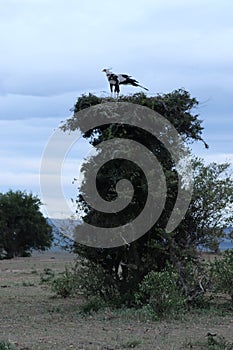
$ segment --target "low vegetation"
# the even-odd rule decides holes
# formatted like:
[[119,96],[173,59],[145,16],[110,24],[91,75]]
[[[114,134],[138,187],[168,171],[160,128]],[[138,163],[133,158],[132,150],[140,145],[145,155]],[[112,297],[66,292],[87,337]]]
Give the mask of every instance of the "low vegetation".
[[183,349],[186,350],[190,349],[207,350],[233,350],[233,342],[228,342],[225,338],[225,337],[214,334],[208,333],[204,339],[196,341],[188,341],[184,343],[184,345]]
[[141,283],[140,283],[138,292],[135,293],[135,298],[136,304],[142,306],[146,306],[150,314],[155,316],[160,317],[164,315],[171,315],[178,312],[184,308],[186,300],[185,296],[181,288],[178,283],[179,281],[179,277],[177,273],[176,273],[170,269],[159,272],[152,271],[147,275],[145,277]]
[[[199,272],[196,264],[189,264],[186,273],[188,276],[186,280],[186,285],[189,289],[189,293],[184,289],[179,279],[179,275],[174,268],[169,264],[162,272],[153,271],[149,272],[138,286],[130,306],[136,310],[142,309],[144,314],[148,317],[152,319],[171,318],[187,313],[191,309],[208,309],[216,303],[217,308],[220,299],[224,296],[228,302],[228,309],[232,311],[232,288],[233,250],[227,250],[217,257],[211,260],[199,261]],[[87,300],[82,307],[82,313],[88,313],[95,312],[102,308],[124,308],[128,305],[120,304],[121,298],[118,299],[118,290],[113,288],[110,290],[105,278],[104,271],[99,268],[94,269],[82,267],[80,261],[68,267],[64,271],[49,282],[52,287],[52,291],[61,297],[82,296]],[[192,293],[196,293],[194,300]],[[197,284],[199,289],[197,294]]]
[[0,341],[0,350],[17,350],[15,346],[9,341]]
[[[94,294],[94,289],[87,296],[77,282],[81,272],[77,262],[73,261],[74,257],[68,253],[46,253],[27,258],[19,258],[11,260],[0,261],[1,277],[0,289],[1,307],[0,340],[4,344],[10,342],[10,346],[19,350],[48,350],[81,349],[89,350],[110,349],[116,350],[134,348],[140,350],[158,349],[163,350],[184,350],[188,349],[201,350],[205,349],[210,350],[223,349],[224,342],[229,349],[233,341],[232,332],[232,315],[233,309],[230,296],[216,291],[211,292],[211,285],[204,294],[202,303],[190,306],[186,298],[179,299],[180,295],[169,290],[169,286],[177,287],[179,292],[181,287],[177,281],[177,274],[173,275],[172,282],[168,278],[172,273],[169,265],[163,274],[154,275],[150,273],[139,288],[134,303],[130,308],[125,305],[115,305],[110,299],[107,303],[98,293]],[[76,286],[69,295],[61,293],[55,294],[51,287],[56,279],[64,277],[62,290],[67,290],[67,280],[73,281],[75,275]],[[166,301],[164,310],[157,310],[153,298],[156,289],[161,291],[160,287],[154,286],[151,282],[155,280],[166,289],[158,297]],[[214,340],[222,345],[208,345],[208,333],[215,334]],[[41,282],[41,276],[52,276],[47,281]],[[206,270],[211,272],[206,262]],[[169,300],[170,295],[173,299],[171,304]],[[87,284],[92,283],[86,277]],[[224,253],[220,258],[224,258]]]
[[224,293],[228,294],[231,299],[232,304],[233,306],[233,250],[227,250],[222,255],[221,259],[219,259],[215,258],[213,262],[210,265],[210,271],[212,284],[212,288],[214,292]]

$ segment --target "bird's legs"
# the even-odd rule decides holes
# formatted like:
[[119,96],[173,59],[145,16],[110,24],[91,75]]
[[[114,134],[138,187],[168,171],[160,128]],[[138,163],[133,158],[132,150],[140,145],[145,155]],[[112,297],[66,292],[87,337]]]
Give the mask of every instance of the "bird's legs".
[[118,99],[120,91],[119,84],[117,84],[119,83],[115,84],[115,90],[116,98]]
[[114,85],[110,83],[110,87],[111,95],[111,99],[113,96],[113,87]]
[[120,87],[119,89],[119,85],[118,83],[112,84],[114,83],[110,83],[110,85],[111,97],[114,98],[114,97],[117,98],[119,97]]

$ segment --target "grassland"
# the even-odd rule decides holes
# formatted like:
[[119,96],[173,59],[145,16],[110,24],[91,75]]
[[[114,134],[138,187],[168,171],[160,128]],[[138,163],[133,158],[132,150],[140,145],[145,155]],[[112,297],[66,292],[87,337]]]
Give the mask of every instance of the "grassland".
[[[218,309],[212,308],[208,310],[196,310],[173,319],[168,316],[166,320],[152,322],[146,316],[132,310],[113,311],[109,309],[105,309],[98,312],[84,315],[80,310],[84,302],[83,297],[62,299],[55,296],[47,284],[41,282],[44,277],[62,272],[67,264],[71,264],[74,258],[70,253],[49,253],[37,254],[30,258],[18,258],[0,261],[0,341],[9,340],[20,350],[66,350],[70,349],[81,350],[114,350],[121,349],[164,350],[193,349],[198,350],[205,349],[233,349],[230,345],[233,341],[233,313],[231,309],[222,307]],[[213,338],[207,337],[207,333],[216,334]]]

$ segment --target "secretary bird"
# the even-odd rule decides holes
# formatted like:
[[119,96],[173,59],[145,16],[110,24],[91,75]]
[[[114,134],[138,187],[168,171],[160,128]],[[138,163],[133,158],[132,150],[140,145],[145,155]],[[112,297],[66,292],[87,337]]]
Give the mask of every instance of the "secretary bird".
[[[120,85],[131,85],[136,87],[140,87],[148,91],[148,89],[147,88],[140,85],[138,81],[134,79],[130,76],[126,74],[116,74],[114,73],[109,69],[104,68],[101,72],[105,72],[109,83],[110,85],[110,90],[112,95],[113,91],[116,94],[117,98],[120,92]],[[114,87],[114,91],[113,90]]]

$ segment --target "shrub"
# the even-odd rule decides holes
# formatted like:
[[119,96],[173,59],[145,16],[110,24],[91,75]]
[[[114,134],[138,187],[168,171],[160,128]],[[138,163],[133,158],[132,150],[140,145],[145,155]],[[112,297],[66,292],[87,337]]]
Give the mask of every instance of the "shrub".
[[44,268],[43,272],[40,275],[40,282],[41,284],[51,282],[53,279],[55,275],[54,271],[52,269],[48,268]]
[[79,259],[75,265],[66,268],[64,272],[57,277],[52,280],[51,285],[52,291],[56,293],[58,296],[65,297],[73,296],[79,294],[81,294],[88,300],[96,297],[102,300],[105,304],[117,306],[121,306],[123,302],[118,289],[113,278],[106,271],[101,265],[93,263],[84,259]]
[[233,343],[227,341],[223,336],[219,336],[216,334],[211,335],[213,334],[208,333],[206,336],[206,339],[201,339],[197,341],[186,341],[183,345],[182,349],[186,350],[189,349],[211,350],[233,350]]
[[119,306],[121,305],[122,298],[121,297],[118,288],[114,279],[101,265],[90,262],[85,261],[82,267],[82,272],[78,278],[79,284],[79,290],[83,293],[86,298],[89,298],[95,296],[99,297],[107,303],[112,305]]
[[16,348],[11,342],[7,341],[0,341],[0,350],[16,350]]
[[99,311],[102,308],[106,306],[106,305],[103,300],[99,297],[94,297],[92,298],[82,305],[80,307],[80,313],[84,315]]
[[211,282],[210,281],[210,277],[209,264],[204,261],[198,260],[187,260],[183,266],[182,270],[179,275],[179,280],[181,284],[185,294],[187,298],[187,305],[190,309],[190,307],[199,307],[204,308],[209,307],[209,298],[206,292],[209,290]]
[[152,311],[156,316],[160,316],[164,315],[168,312],[176,312],[184,306],[185,300],[182,290],[178,285],[178,274],[174,272],[165,270],[160,272],[152,271],[147,275],[145,277],[139,287],[139,291],[135,295],[136,303],[139,305],[146,305],[149,307],[149,311]]
[[210,265],[211,274],[213,286],[213,290],[216,292],[220,292],[227,293],[231,298],[232,304],[233,302],[233,250],[226,250],[223,254],[221,258],[215,258],[215,259]]
[[75,295],[77,290],[77,286],[76,273],[75,268],[70,268],[66,267],[65,271],[58,276],[58,277],[53,279],[51,283],[51,287],[53,292],[54,292],[59,296],[60,296],[64,298]]

